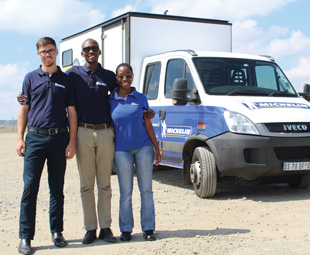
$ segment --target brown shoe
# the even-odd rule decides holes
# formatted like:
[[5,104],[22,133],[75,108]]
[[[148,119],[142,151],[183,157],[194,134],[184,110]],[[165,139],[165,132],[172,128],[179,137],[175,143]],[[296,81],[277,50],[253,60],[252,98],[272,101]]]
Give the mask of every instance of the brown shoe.
[[110,228],[103,228],[105,229],[101,229],[99,236],[99,239],[102,239],[108,242],[113,242],[113,243],[117,241],[115,237],[114,237],[112,232]]

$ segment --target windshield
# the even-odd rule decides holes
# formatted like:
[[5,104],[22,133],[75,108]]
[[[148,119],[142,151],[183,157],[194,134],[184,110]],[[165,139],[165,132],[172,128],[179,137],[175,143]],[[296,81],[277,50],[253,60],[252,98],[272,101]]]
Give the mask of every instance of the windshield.
[[274,62],[250,60],[246,59],[216,58],[194,58],[193,60],[195,64],[201,80],[204,86],[206,93],[214,95],[227,95],[231,96],[236,95],[267,96],[278,96],[297,97],[298,95],[282,71]]

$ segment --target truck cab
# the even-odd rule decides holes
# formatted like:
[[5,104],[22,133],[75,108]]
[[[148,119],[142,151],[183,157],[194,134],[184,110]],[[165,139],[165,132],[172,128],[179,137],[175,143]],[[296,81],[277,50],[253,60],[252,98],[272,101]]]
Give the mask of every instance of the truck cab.
[[183,169],[183,184],[192,184],[198,197],[213,197],[216,192],[217,180],[219,176],[237,176],[249,181],[258,181],[266,179],[288,183],[292,188],[307,188],[310,183],[310,104],[297,93],[281,69],[270,56],[257,56],[224,52],[211,52],[187,50],[180,50],[155,55],[145,58],[142,66],[139,90],[147,95],[150,107],[155,110],[156,116],[152,121],[162,154],[162,165],[171,166]]

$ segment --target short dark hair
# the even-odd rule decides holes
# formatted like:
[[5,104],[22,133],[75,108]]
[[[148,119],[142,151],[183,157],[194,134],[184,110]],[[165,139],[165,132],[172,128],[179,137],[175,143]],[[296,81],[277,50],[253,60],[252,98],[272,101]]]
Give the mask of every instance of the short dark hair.
[[117,74],[118,69],[123,66],[125,66],[129,68],[132,73],[133,73],[133,69],[132,66],[127,63],[122,63],[118,65],[116,69],[116,74]]
[[84,41],[82,44],[82,49],[83,51],[83,46],[85,42],[89,41],[93,41],[99,48],[99,43],[95,40],[91,38],[89,38],[85,40]]
[[38,40],[36,45],[37,49],[38,50],[41,46],[45,46],[49,44],[51,44],[55,46],[55,48],[57,48],[55,40],[49,37],[43,37]]

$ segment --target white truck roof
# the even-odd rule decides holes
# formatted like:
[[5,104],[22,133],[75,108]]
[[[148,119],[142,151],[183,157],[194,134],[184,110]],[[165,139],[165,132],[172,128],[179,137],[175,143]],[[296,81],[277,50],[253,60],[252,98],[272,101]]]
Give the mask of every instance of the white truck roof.
[[168,56],[175,55],[186,55],[190,54],[191,56],[204,57],[208,57],[229,58],[236,58],[253,60],[257,60],[274,62],[274,59],[270,56],[257,55],[238,53],[227,52],[211,51],[198,51],[187,49],[185,50],[177,50],[171,51],[149,56],[147,57],[150,58],[159,56],[161,57],[164,55]]

